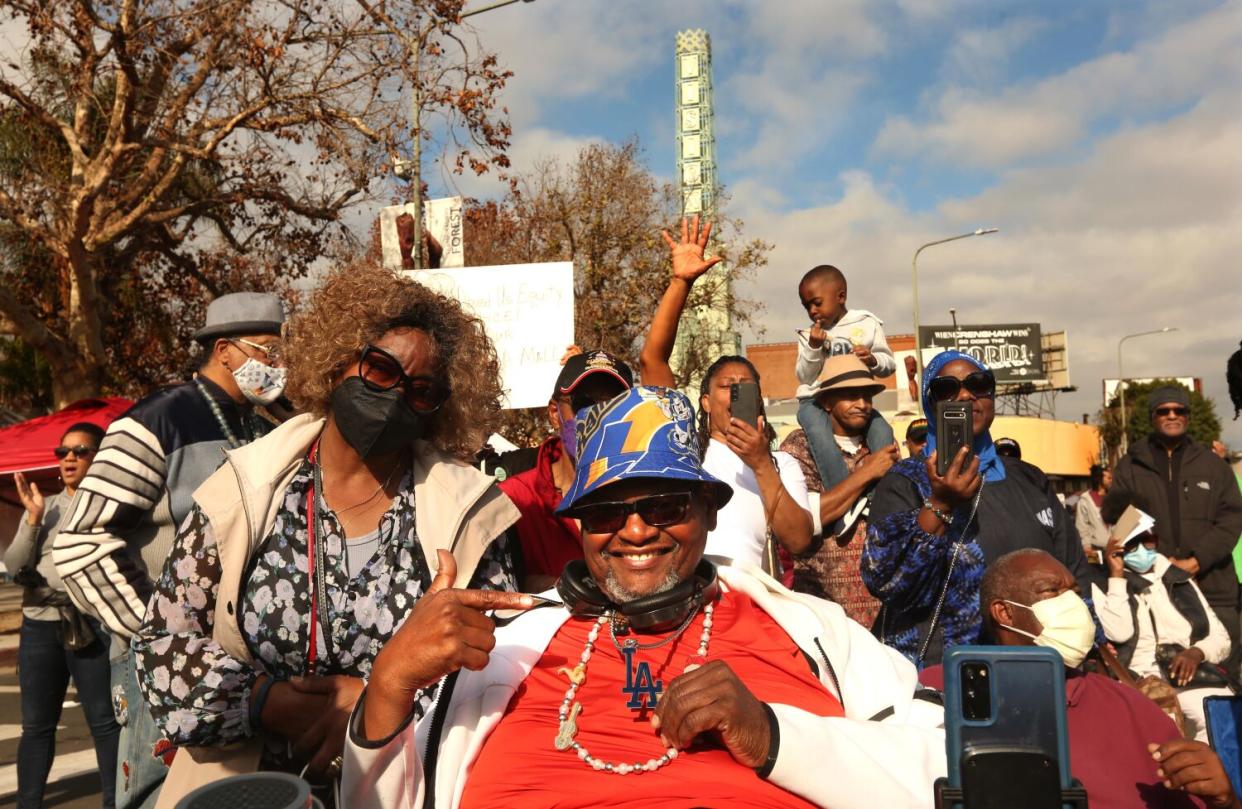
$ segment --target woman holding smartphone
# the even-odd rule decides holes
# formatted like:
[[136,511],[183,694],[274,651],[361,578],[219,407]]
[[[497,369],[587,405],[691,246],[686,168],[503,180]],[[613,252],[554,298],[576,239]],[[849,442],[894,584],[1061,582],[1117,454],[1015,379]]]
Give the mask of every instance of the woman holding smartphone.
[[[774,556],[777,545],[793,555],[805,553],[812,546],[812,516],[807,507],[807,482],[796,460],[787,454],[770,450],[775,434],[763,414],[759,373],[745,357],[727,354],[716,359],[705,373],[700,386],[698,435],[704,470],[733,487],[735,497],[718,513],[717,528],[709,533],[705,553],[720,560],[761,566],[776,575],[780,567]],[[674,387],[676,383],[669,362],[676,339],[678,325],[693,283],[719,261],[719,257],[703,258],[712,225],[697,218],[682,221],[680,243],[664,231],[663,235],[672,257],[672,277],[658,307],[640,358],[642,384]],[[755,423],[733,417],[734,395],[757,399]],[[769,548],[768,533],[776,541]]]
[[102,805],[106,808],[114,806],[115,774],[120,729],[114,717],[109,691],[108,638],[99,623],[77,611],[69,599],[52,562],[52,548],[58,526],[65,515],[105,433],[95,424],[82,422],[70,426],[54,450],[64,490],[45,497],[37,484],[16,473],[15,482],[25,513],[3,560],[7,569],[24,589],[18,662],[22,731],[17,753],[18,809],[36,809],[41,806],[47,778],[55,755],[56,730],[71,677],[94,740],[101,781]]
[[[899,461],[881,480],[872,502],[868,535],[862,558],[862,580],[883,605],[873,632],[921,667],[939,663],[947,647],[978,642],[981,625],[978,588],[987,564],[1020,547],[1048,550],[1083,583],[1088,570],[1078,534],[1043,473],[1034,465],[998,454],[989,431],[995,416],[996,379],[986,366],[966,353],[946,350],[929,361],[923,374],[923,407],[930,427],[924,455]],[[940,402],[969,403],[973,441],[971,448],[961,447],[943,475],[937,473],[936,405]]]

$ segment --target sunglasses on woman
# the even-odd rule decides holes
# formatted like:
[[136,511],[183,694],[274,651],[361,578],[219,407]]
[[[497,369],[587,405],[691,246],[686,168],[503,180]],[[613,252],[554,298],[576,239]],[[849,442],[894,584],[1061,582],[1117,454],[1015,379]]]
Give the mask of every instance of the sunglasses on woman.
[[687,518],[692,500],[692,492],[676,492],[645,497],[629,502],[606,502],[590,504],[575,511],[573,516],[580,520],[584,531],[590,533],[615,533],[623,528],[630,514],[637,513],[646,524],[653,527],[663,527],[683,523]]
[[955,399],[963,388],[976,398],[990,398],[994,396],[996,387],[995,376],[989,371],[978,371],[970,374],[960,380],[951,376],[941,376],[933,378],[928,385],[928,394],[932,401],[951,401]]
[[449,387],[433,377],[407,375],[398,359],[384,349],[368,344],[362,351],[358,366],[358,374],[369,389],[376,391],[388,391],[402,384],[406,401],[415,412],[422,414],[434,413],[446,402],[450,394]]
[[53,451],[56,458],[61,459],[65,459],[68,455],[72,454],[77,458],[86,458],[91,456],[97,450],[87,445],[79,445],[75,447],[58,446]]

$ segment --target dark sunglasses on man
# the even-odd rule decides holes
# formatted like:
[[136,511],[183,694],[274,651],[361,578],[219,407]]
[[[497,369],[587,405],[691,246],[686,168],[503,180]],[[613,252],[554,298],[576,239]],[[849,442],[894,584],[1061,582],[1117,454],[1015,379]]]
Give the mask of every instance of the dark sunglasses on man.
[[77,458],[89,458],[92,454],[96,452],[96,449],[87,445],[79,445],[74,447],[58,446],[52,451],[57,459],[65,459],[68,455],[72,454]]
[[939,376],[932,379],[928,386],[929,397],[934,401],[950,401],[955,400],[963,388],[976,398],[990,398],[994,396],[996,388],[995,376],[989,371],[976,371],[960,380],[952,376]]
[[1179,406],[1156,407],[1155,413],[1157,417],[1185,417],[1189,415],[1189,409]]
[[412,377],[406,374],[399,360],[384,349],[368,344],[362,351],[358,366],[358,374],[369,389],[376,391],[387,391],[402,385],[406,401],[415,412],[426,415],[436,412],[449,398],[450,388],[433,377],[421,376]]
[[686,521],[692,500],[692,492],[676,492],[643,497],[630,502],[604,502],[587,505],[575,510],[572,515],[580,520],[584,531],[590,533],[615,533],[623,528],[630,514],[637,513],[646,524],[653,527],[665,527]]

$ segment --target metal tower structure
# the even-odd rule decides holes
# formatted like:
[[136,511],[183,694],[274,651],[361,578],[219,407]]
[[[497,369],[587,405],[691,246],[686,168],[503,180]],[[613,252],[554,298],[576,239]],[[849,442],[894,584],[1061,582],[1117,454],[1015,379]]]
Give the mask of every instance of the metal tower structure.
[[[717,177],[710,36],[702,28],[677,32],[674,69],[676,109],[676,173],[683,215],[716,220]],[[722,262],[698,282],[691,304],[697,302],[683,317],[672,361],[673,370],[679,373],[687,365],[689,344],[706,342],[712,347],[710,360],[722,354],[738,354],[741,349],[740,335],[733,329],[731,316],[732,296],[727,270]],[[697,396],[697,380],[691,380],[693,392]]]

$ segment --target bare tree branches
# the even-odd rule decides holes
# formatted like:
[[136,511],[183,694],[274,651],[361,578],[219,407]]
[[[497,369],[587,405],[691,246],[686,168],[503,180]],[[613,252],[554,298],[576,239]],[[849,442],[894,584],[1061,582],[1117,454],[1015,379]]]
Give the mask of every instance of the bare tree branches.
[[[172,288],[199,297],[231,286],[212,272],[223,272],[238,282],[250,271],[298,276],[348,234],[325,225],[339,220],[343,208],[368,197],[392,155],[409,143],[406,66],[414,57],[428,70],[418,75],[424,108],[452,131],[469,132],[471,168],[504,167],[509,123],[497,115],[492,97],[508,77],[491,55],[467,47],[457,34],[462,0],[376,0],[369,14],[349,0],[0,0],[0,17],[26,24],[31,44],[19,75],[0,76],[0,239],[29,239],[55,272],[35,273],[11,256],[0,264],[0,284],[14,290],[1,309],[26,340],[47,348],[53,368],[59,403],[127,380],[107,373],[109,350],[102,333],[124,319],[127,306],[143,306],[140,298],[108,299],[112,291],[140,297],[142,289]],[[395,33],[415,31],[419,47],[413,53]],[[219,261],[218,251],[259,253]],[[443,41],[463,43],[450,56]]]

